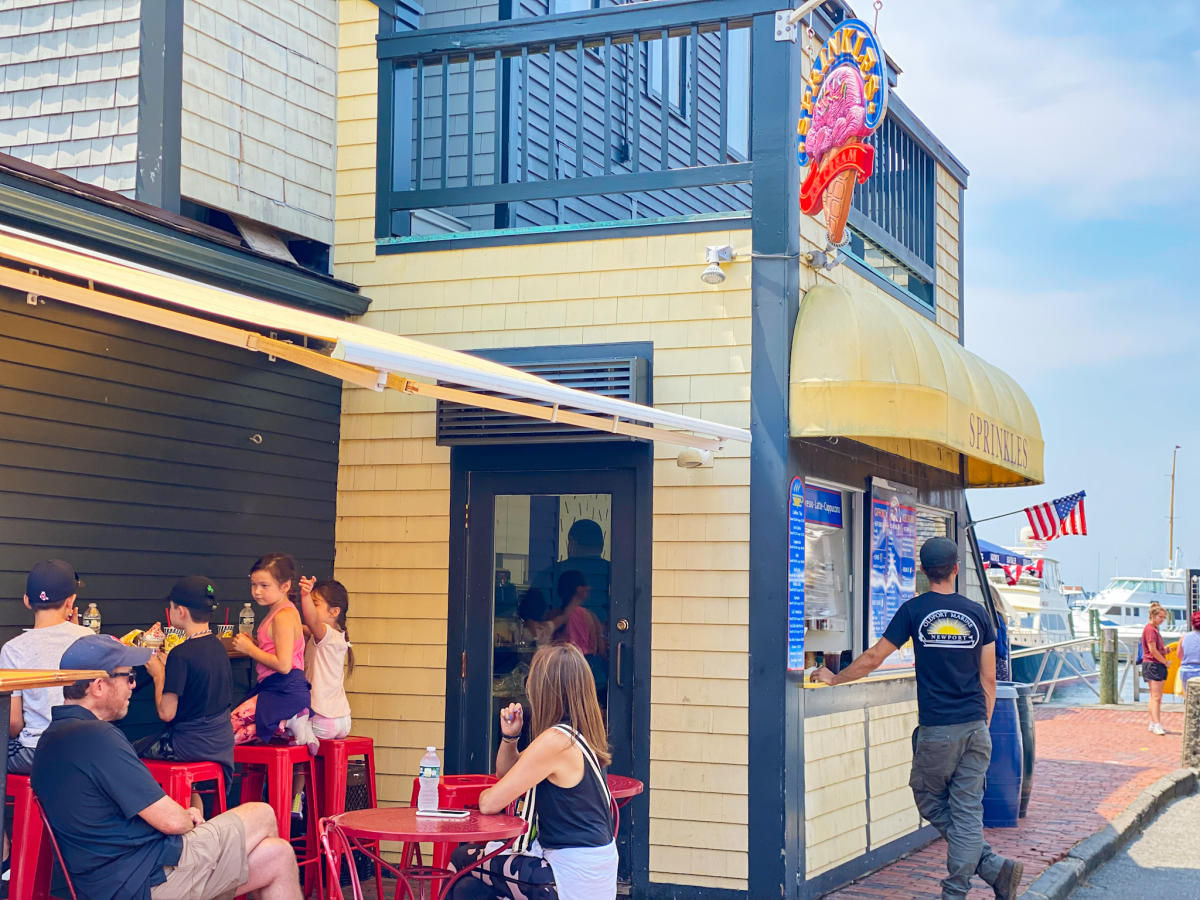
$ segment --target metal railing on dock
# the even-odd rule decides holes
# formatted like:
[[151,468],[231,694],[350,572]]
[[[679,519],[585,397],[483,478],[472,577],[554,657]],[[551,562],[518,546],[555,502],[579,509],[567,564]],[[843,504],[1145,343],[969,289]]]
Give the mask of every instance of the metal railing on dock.
[[[1087,686],[1100,700],[1100,690],[1091,680],[1099,681],[1100,672],[1098,667],[1085,671],[1075,658],[1086,653],[1095,661],[1098,657],[1099,636],[1089,636],[1063,641],[1018,649],[1010,653],[1010,660],[1043,656],[1032,684],[1035,700],[1050,702],[1058,685],[1071,682],[1078,682]],[[1120,658],[1124,660],[1117,692],[1118,697],[1123,694],[1126,684],[1132,674],[1132,696],[1134,703],[1139,701],[1140,685],[1137,667],[1137,647],[1124,641],[1118,640]]]

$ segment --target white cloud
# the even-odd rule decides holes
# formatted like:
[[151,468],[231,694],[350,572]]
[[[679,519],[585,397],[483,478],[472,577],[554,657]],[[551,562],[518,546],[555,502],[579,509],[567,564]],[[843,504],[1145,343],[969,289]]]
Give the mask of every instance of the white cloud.
[[[1063,11],[1060,4],[1027,4],[997,0],[888,0],[879,21],[881,43],[902,68],[898,93],[972,172],[970,196],[974,202],[1005,201],[1015,194],[1032,193],[1069,217],[1087,217],[1171,202],[1200,194],[1200,186],[1188,163],[1200,154],[1200,94],[1196,69],[1182,53],[1178,59],[1164,59],[1146,50],[1135,35],[1097,33],[1095,22],[1083,13]],[[1138,21],[1131,8],[1129,22]]]

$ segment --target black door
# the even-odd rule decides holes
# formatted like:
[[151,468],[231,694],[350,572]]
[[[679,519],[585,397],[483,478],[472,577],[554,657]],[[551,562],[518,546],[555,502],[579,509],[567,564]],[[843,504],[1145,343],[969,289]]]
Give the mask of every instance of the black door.
[[[638,572],[639,518],[636,510],[639,475],[635,468],[559,468],[574,451],[560,448],[544,468],[532,462],[545,451],[531,450],[521,469],[467,469],[460,472],[458,495],[464,494],[464,552],[452,554],[464,572],[461,592],[450,610],[447,728],[447,770],[465,772],[492,772],[499,739],[498,710],[509,703],[525,701],[524,679],[537,646],[549,640],[570,640],[583,650],[596,680],[598,698],[607,723],[613,759],[611,771],[646,780],[645,747],[634,730],[640,706],[648,713],[648,698],[635,696],[638,680],[648,685],[648,672],[638,672],[638,660],[649,649],[639,645],[638,596]],[[623,813],[620,841],[623,873],[630,872],[629,841],[636,807]],[[579,609],[555,631],[551,621],[572,597],[582,598]],[[591,454],[582,454],[580,461],[595,460]]]

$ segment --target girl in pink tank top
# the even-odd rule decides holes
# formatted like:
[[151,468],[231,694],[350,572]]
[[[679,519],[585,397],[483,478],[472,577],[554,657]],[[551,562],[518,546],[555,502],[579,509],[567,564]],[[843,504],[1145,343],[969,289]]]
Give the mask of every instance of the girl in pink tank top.
[[261,558],[252,567],[250,574],[251,595],[256,604],[267,608],[268,612],[256,631],[257,642],[244,634],[235,635],[233,648],[255,660],[258,680],[251,696],[233,711],[232,718],[236,744],[245,743],[259,737],[265,740],[273,736],[282,724],[295,742],[308,744],[314,754],[317,748],[308,726],[309,686],[304,675],[304,637],[299,613],[288,595],[296,581],[296,563],[288,554],[274,553]]

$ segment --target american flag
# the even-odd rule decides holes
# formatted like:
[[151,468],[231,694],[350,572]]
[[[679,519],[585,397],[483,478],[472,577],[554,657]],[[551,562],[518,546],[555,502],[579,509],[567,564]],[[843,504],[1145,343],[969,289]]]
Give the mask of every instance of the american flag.
[[1087,535],[1084,505],[1085,492],[1081,491],[1076,493],[1044,503],[1029,507],[1024,510],[1031,526],[1034,540],[1049,541],[1063,535]]

